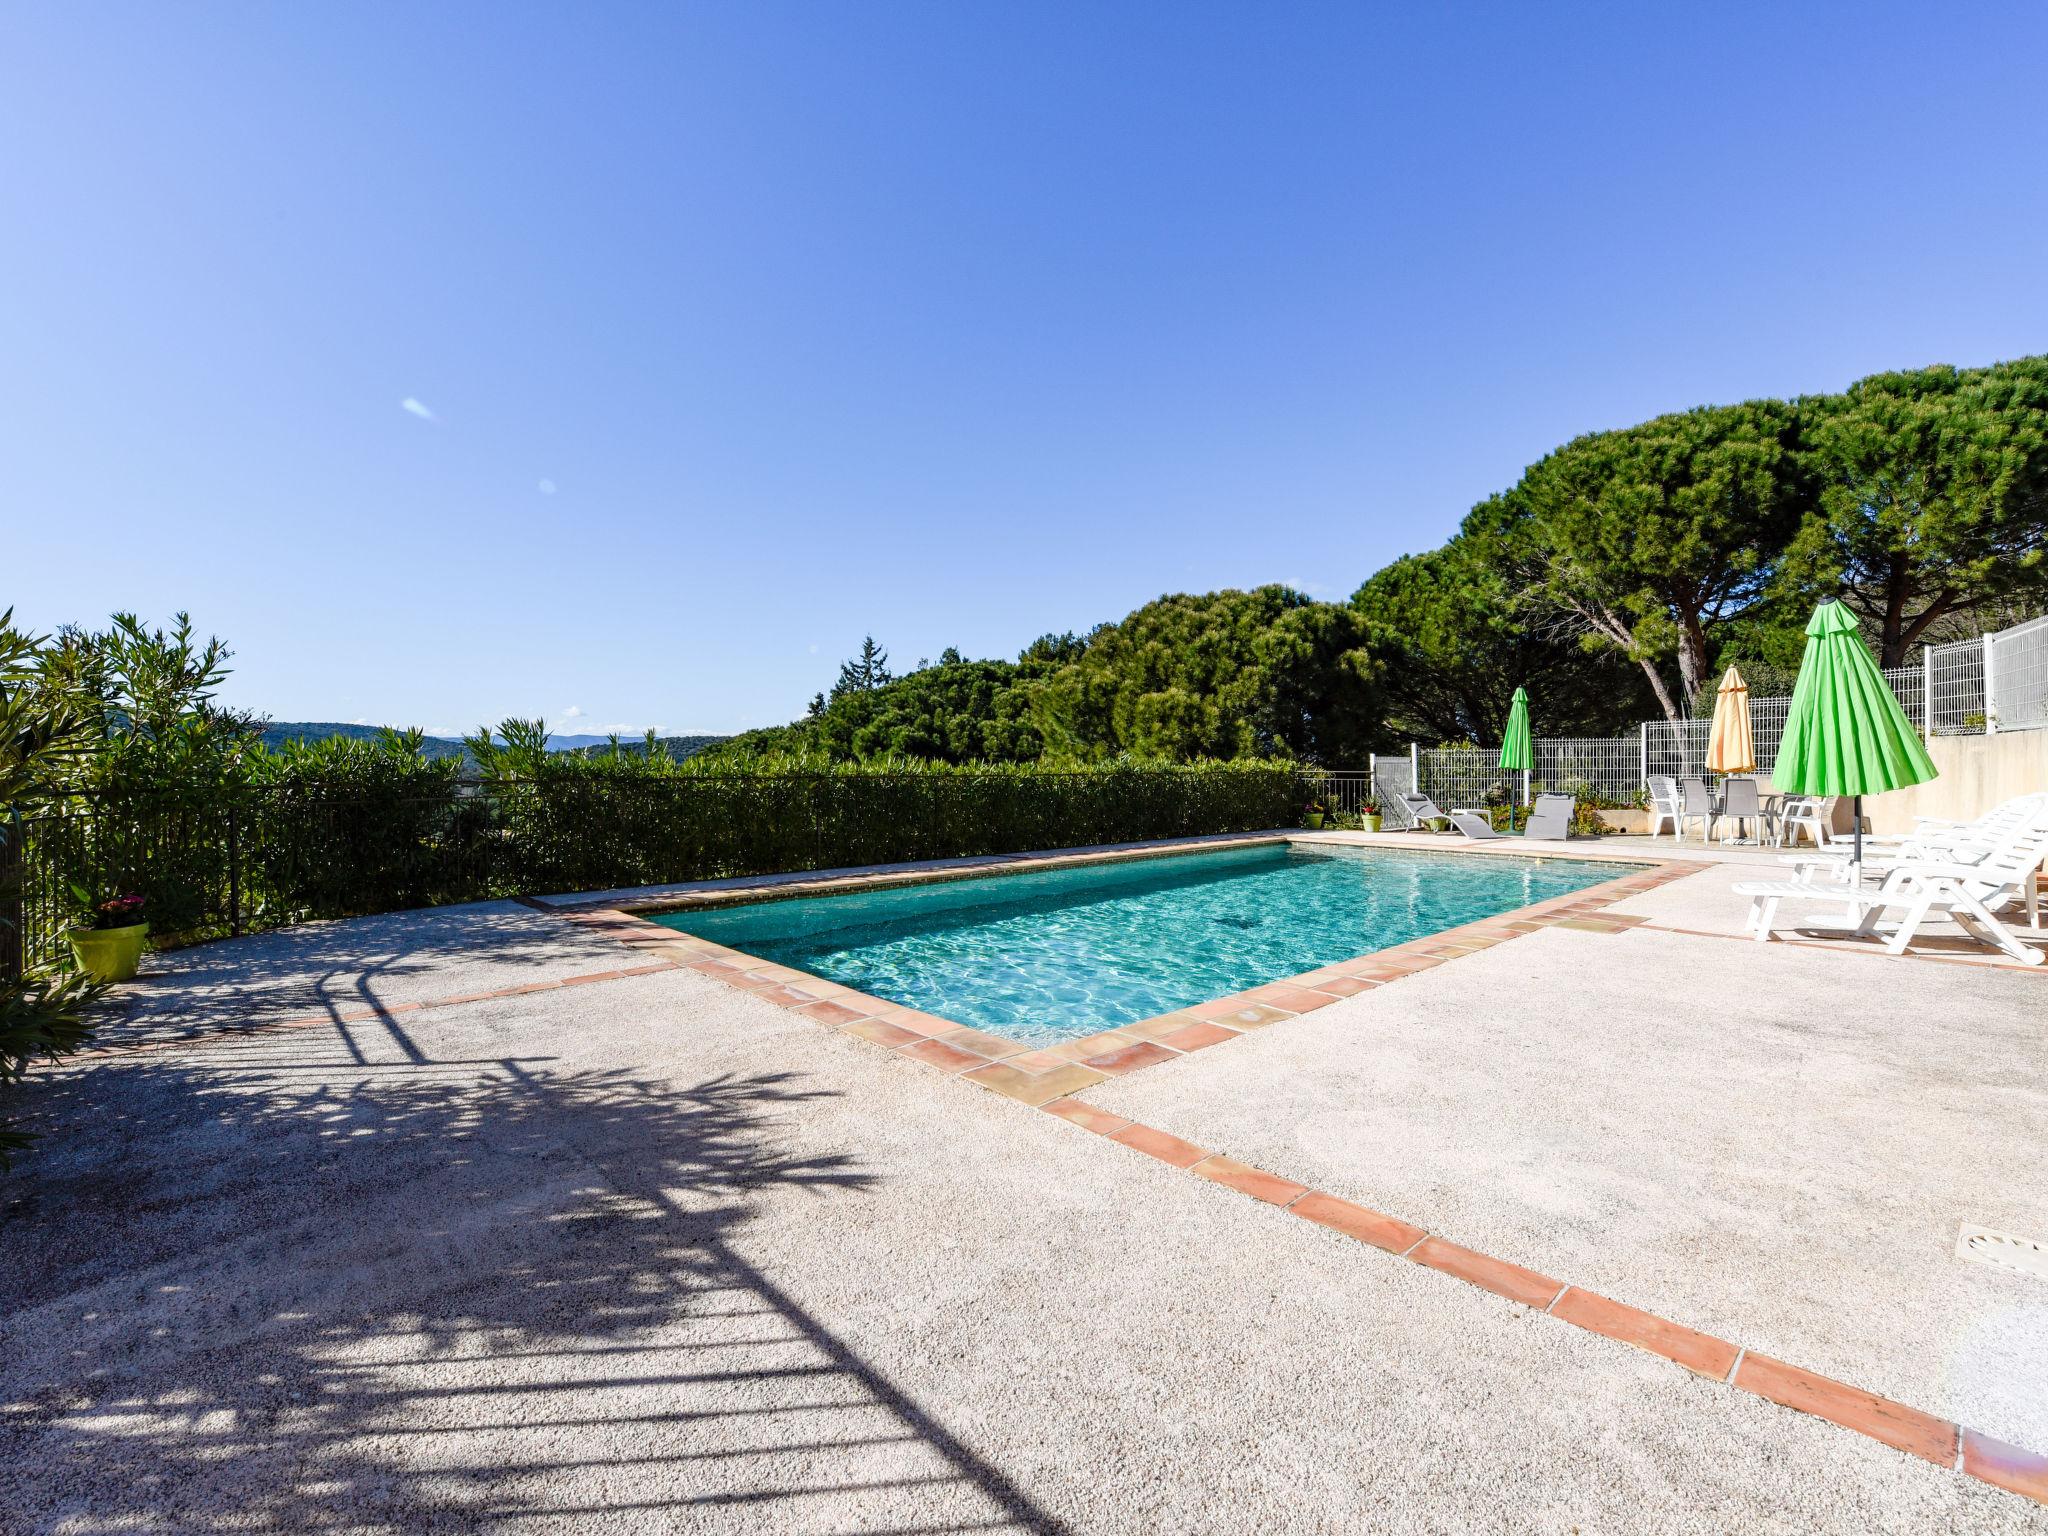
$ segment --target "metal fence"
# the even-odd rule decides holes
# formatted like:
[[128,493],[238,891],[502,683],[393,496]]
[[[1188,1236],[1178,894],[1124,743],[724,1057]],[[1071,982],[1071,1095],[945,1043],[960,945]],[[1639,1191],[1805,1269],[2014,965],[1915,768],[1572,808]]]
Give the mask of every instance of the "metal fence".
[[81,800],[11,818],[6,850],[11,866],[0,888],[0,914],[14,929],[14,967],[39,968],[62,958],[65,934],[80,920],[80,895],[143,894],[153,934],[175,941],[228,936],[305,920],[479,899],[503,893],[504,820],[499,806],[461,786],[434,796],[311,796],[246,789],[230,797],[153,796],[141,799]]
[[1982,733],[1986,729],[1984,655],[1985,646],[1979,640],[1932,646],[1923,651],[1923,707],[1919,720],[1927,736]]
[[[1928,737],[2048,727],[2048,617],[1981,638],[1925,647],[1917,663],[1883,671],[1908,718]],[[1639,803],[1651,776],[1715,778],[1706,765],[1711,735],[1712,694],[1698,701],[1704,713],[1695,719],[1645,722],[1634,736],[1614,738],[1535,738],[1531,790],[1559,790],[1612,805]],[[1499,769],[1497,748],[1470,746],[1414,747],[1405,755],[1380,755],[1371,764],[1376,797],[1389,826],[1407,825],[1397,795],[1418,788],[1441,807],[1498,805],[1522,794],[1521,776]],[[1749,700],[1757,771],[1768,774],[1774,766],[1789,714],[1790,696],[1770,695]]]
[[[567,773],[511,785],[462,781],[374,794],[322,785],[159,788],[143,795],[81,797],[0,823],[0,928],[11,935],[0,961],[28,970],[58,962],[81,907],[74,883],[93,896],[143,894],[154,940],[190,941],[290,923],[534,892],[610,889],[734,876],[1131,842],[1298,825],[1310,776],[1292,762],[1107,768],[1089,770],[655,775]],[[1345,791],[1354,810],[1370,795],[1368,774]]]
[[[1647,722],[1640,728],[1642,765],[1637,788],[1652,775],[1676,777],[1695,776],[1714,778],[1706,763],[1712,728],[1711,715],[1674,722],[1660,721]],[[1749,701],[1757,771],[1767,773],[1773,769],[1789,716],[1790,696],[1767,696]],[[1886,668],[1883,675],[1909,718],[1927,734],[1926,691],[1926,667]]]
[[[1216,769],[1121,769],[1078,772],[724,776],[568,781],[549,789],[452,783],[427,796],[408,790],[369,795],[338,787],[291,792],[244,787],[230,796],[154,791],[145,802],[69,806],[0,823],[0,970],[52,961],[77,910],[74,880],[104,892],[114,880],[140,881],[157,931],[196,938],[295,921],[544,889],[566,890],[1166,837],[1288,824],[1308,798],[1349,819],[1375,804],[1390,827],[1407,824],[1398,795],[1417,788],[1445,807],[1497,805],[1520,798],[1522,776],[1499,769],[1497,747],[1419,747],[1373,758],[1365,771],[1326,771],[1274,764]],[[1979,639],[1924,648],[1918,664],[1885,672],[1908,715],[1928,736],[2048,727],[2048,617]],[[1706,718],[1651,722],[1620,738],[1536,738],[1529,790],[1561,790],[1605,806],[1640,804],[1650,775],[1704,775],[1711,725]],[[1771,695],[1750,701],[1758,769],[1774,767],[1791,700]]]
[[1985,728],[1994,732],[2048,727],[2048,618],[2043,618],[1988,636],[1984,643],[1983,683]]

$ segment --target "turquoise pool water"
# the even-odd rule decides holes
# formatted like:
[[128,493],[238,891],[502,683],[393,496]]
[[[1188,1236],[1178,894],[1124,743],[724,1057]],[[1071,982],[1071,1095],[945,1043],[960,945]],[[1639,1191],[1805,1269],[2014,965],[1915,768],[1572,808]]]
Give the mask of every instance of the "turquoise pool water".
[[1630,867],[1613,863],[1301,845],[1272,845],[671,914],[654,920],[885,998],[1027,1043],[1048,1044],[1136,1021],[1617,878]]

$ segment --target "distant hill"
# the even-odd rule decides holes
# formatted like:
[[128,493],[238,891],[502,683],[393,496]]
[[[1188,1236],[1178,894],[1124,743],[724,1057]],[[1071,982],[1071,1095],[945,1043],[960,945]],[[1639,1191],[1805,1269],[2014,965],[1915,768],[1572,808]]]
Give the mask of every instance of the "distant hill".
[[[732,738],[718,735],[657,736],[656,745],[678,761]],[[610,751],[611,737],[568,736],[550,739],[550,751],[576,751],[588,757]],[[645,746],[641,738],[620,738],[620,749],[624,752],[638,755]]]
[[[374,741],[380,733],[380,727],[338,722],[273,722],[261,733],[264,747],[274,750],[280,749],[287,741],[296,740],[311,743],[333,737],[362,741]],[[462,741],[428,736],[422,742],[422,752],[429,758],[467,755]]]
[[[291,739],[311,743],[334,736],[363,741],[377,739],[379,727],[341,722],[272,722],[262,733],[263,744],[274,751]],[[730,738],[716,735],[677,735],[657,738],[658,744],[679,761],[708,747]],[[550,752],[576,752],[587,755],[609,750],[611,736],[582,734],[550,737]],[[422,752],[429,758],[468,755],[462,741],[429,736],[423,739]],[[622,739],[621,749],[638,754],[643,745],[640,738]]]

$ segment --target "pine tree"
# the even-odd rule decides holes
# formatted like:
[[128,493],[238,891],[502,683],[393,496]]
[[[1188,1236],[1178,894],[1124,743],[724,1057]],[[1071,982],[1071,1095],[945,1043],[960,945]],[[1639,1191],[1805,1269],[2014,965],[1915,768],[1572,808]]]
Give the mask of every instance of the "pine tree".
[[888,656],[871,635],[864,638],[859,656],[842,664],[839,678],[832,691],[834,699],[849,692],[871,692],[884,686],[893,680],[888,668]]

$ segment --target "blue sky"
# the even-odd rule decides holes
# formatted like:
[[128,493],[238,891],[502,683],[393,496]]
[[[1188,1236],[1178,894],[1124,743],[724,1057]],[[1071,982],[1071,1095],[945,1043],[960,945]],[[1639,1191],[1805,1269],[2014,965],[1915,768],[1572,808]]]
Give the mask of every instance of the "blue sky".
[[1471,505],[1564,438],[1696,403],[1825,389],[1878,369],[2048,351],[2048,116],[2039,109],[2048,7],[1449,7],[1029,4],[113,5],[0,3],[0,598],[36,627],[185,608],[239,652],[232,701],[275,715],[454,727],[541,714],[559,729],[728,730],[790,718],[870,630],[905,664],[945,648],[1009,656],[1036,635],[1112,619],[1160,593],[1282,581],[1337,598],[1393,556],[1439,543]]

